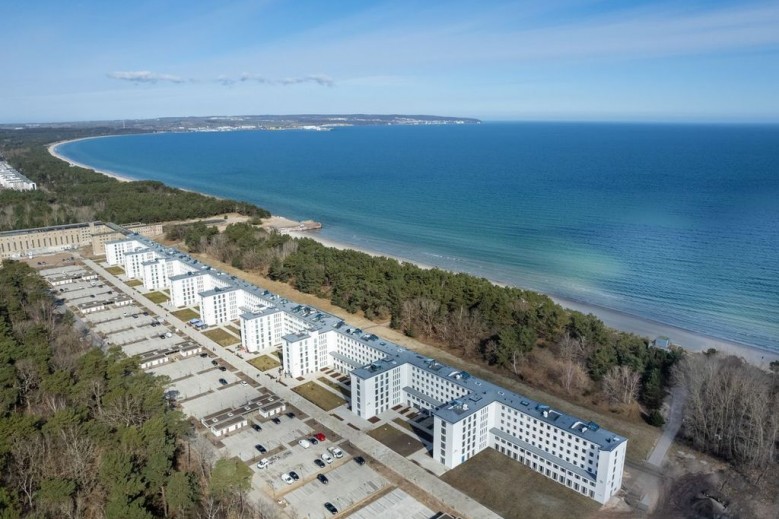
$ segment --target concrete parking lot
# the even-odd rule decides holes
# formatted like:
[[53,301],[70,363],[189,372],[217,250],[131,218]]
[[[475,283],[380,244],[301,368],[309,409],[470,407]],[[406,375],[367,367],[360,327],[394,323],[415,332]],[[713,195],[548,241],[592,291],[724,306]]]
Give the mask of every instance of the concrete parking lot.
[[208,357],[203,358],[196,354],[195,356],[179,360],[148,370],[151,373],[157,375],[163,375],[168,377],[173,381],[198,374],[205,371],[216,369],[212,363],[212,359]]
[[[222,372],[215,369],[206,373],[193,376],[192,378],[198,381],[204,390],[215,390],[214,394],[205,395],[183,403],[182,408],[185,413],[199,418],[227,408],[240,406],[259,395],[256,390],[247,385],[232,384],[239,379],[229,372]],[[227,387],[218,383],[218,378],[224,378],[228,383]],[[182,385],[180,381],[176,383],[177,388]]]
[[407,519],[430,519],[436,513],[421,503],[399,488],[395,488],[391,492],[368,504],[364,507],[349,515],[347,517],[351,519],[394,519],[400,517]]
[[135,308],[128,305],[128,307],[114,308],[109,307],[105,310],[91,313],[84,315],[84,319],[92,324],[96,324],[109,321],[123,317],[123,313],[128,312],[127,308]]
[[[284,447],[273,433],[266,428],[261,431],[256,431],[250,427],[252,422],[250,418],[250,424],[242,429],[225,437],[219,438],[224,445],[224,453],[229,457],[237,456],[243,461],[250,462],[253,466],[260,458],[268,458],[280,452]],[[255,447],[258,443],[267,449],[267,453],[261,454]]]
[[[323,506],[325,502],[330,502],[341,512],[353,507],[389,485],[388,481],[367,465],[361,466],[355,463],[351,462],[324,473],[330,482],[326,485],[314,478],[306,482],[301,486],[289,485],[295,489],[284,495],[284,499],[300,514],[305,514],[311,517],[330,517],[331,515]],[[277,478],[281,485],[287,486],[281,479]],[[405,517],[400,514],[393,517]]]

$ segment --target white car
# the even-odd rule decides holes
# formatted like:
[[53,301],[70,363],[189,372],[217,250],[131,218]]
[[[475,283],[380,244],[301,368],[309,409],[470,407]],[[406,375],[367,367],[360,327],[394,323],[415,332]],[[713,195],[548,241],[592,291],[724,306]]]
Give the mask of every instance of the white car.
[[311,445],[311,444],[308,440],[304,439],[300,439],[302,440],[299,440],[298,444],[305,449],[308,449]]
[[257,463],[257,468],[260,469],[264,469],[268,467],[270,463],[269,463],[268,459],[264,458]]
[[333,462],[333,458],[327,453],[323,453],[321,456],[321,458],[325,463],[330,464]]
[[340,448],[336,447],[332,447],[328,448],[328,450],[334,457],[339,459],[343,457],[344,453],[343,452]]
[[288,485],[290,485],[293,483],[293,479],[292,478],[288,473],[285,473],[281,475],[281,477],[282,481]]

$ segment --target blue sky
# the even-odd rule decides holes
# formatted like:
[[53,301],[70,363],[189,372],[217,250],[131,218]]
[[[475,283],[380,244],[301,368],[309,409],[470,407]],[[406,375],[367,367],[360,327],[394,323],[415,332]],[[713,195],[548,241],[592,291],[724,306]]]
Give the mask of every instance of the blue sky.
[[577,0],[545,1],[286,1],[282,0],[222,1],[213,0],[49,1],[6,2],[2,9],[3,44],[0,50],[0,123],[209,115],[319,113],[394,113],[469,116],[492,120],[569,120],[779,122],[779,1],[615,1]]

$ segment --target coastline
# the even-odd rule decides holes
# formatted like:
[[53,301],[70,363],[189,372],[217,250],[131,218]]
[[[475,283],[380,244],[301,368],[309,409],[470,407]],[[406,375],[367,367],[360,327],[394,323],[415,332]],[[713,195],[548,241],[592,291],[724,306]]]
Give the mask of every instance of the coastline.
[[97,169],[88,165],[70,159],[62,155],[57,151],[57,147],[64,144],[85,140],[110,137],[112,136],[96,136],[94,137],[85,137],[81,138],[55,142],[47,146],[48,152],[53,156],[69,164],[74,167],[80,167],[84,169],[88,169],[112,178],[121,182],[130,182],[136,180],[130,177],[124,176],[112,171]]
[[[712,348],[720,352],[737,356],[754,365],[767,369],[771,361],[779,361],[779,352],[766,350],[750,345],[719,338],[628,314],[609,308],[549,295],[553,301],[566,308],[587,314],[592,313],[602,320],[609,327],[652,339],[659,336],[668,336],[673,344],[693,352],[700,352]],[[353,250],[374,256],[387,257],[405,263],[413,264],[423,269],[440,268],[431,265],[401,257],[365,249],[348,244],[321,237],[317,232],[288,230],[283,233],[299,238],[310,238],[326,246],[342,250]],[[111,137],[109,136],[97,136],[56,142],[47,146],[49,153],[55,157],[69,164],[91,170],[123,182],[128,182],[138,180],[111,171],[98,169],[72,160],[58,153],[57,147],[66,143],[89,139]],[[501,286],[507,285],[490,280],[494,284]],[[279,215],[273,215],[284,220],[291,220]],[[200,193],[206,196],[215,196],[205,193]]]
[[[749,363],[768,370],[770,362],[779,360],[779,353],[719,338],[631,315],[617,310],[545,294],[558,304],[565,308],[586,314],[593,313],[609,327],[652,339],[659,336],[666,336],[671,338],[673,344],[691,352],[701,352],[713,347],[719,352],[740,357]],[[412,264],[424,269],[441,268],[404,258],[354,246],[322,237],[317,232],[290,231],[285,234],[298,238],[310,238],[326,246],[342,250],[355,250],[373,256],[385,257]],[[490,280],[495,285],[504,286],[508,285]]]

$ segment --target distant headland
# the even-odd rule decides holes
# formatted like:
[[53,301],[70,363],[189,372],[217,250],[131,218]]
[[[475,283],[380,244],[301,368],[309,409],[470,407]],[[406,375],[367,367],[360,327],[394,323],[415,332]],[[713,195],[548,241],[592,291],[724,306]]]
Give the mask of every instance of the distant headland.
[[116,120],[44,123],[0,124],[0,129],[61,128],[91,128],[100,127],[110,130],[123,130],[127,132],[207,132],[257,130],[303,130],[326,131],[339,127],[356,126],[427,125],[450,125],[481,124],[480,119],[426,115],[370,114],[299,114],[297,115],[251,115],[217,116],[167,117],[149,119],[120,119]]

